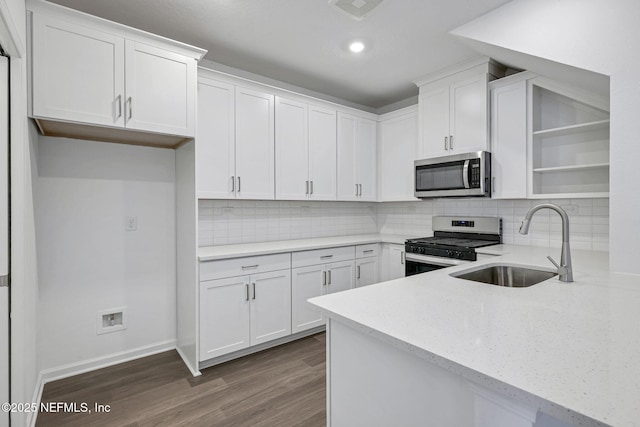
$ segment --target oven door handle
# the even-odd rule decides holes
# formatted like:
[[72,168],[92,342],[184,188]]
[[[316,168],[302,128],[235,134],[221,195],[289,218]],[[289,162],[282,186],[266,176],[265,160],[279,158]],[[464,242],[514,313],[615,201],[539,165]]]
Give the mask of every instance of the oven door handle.
[[446,267],[461,265],[470,263],[472,261],[441,257],[432,256],[424,255],[418,255],[410,253],[406,253],[405,258],[408,261],[419,263],[426,264],[438,265]]
[[465,190],[470,188],[469,181],[469,168],[470,160],[466,160],[464,161],[463,170],[463,182]]

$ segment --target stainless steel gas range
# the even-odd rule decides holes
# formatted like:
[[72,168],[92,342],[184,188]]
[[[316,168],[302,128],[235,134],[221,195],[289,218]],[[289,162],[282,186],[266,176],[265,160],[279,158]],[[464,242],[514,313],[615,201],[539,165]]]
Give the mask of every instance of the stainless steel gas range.
[[409,276],[461,264],[477,261],[477,253],[475,249],[502,243],[502,218],[491,217],[433,216],[432,223],[433,237],[418,238],[406,240],[405,245],[406,260],[405,267],[405,276]]

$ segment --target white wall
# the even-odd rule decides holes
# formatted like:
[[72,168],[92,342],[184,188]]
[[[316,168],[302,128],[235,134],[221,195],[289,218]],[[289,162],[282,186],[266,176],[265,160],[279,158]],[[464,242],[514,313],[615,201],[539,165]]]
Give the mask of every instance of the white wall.
[[[49,373],[64,368],[70,371],[69,364],[80,366],[93,358],[102,358],[119,353],[123,359],[127,353],[157,346],[174,346],[176,337],[175,182],[175,154],[173,150],[47,137],[40,136],[38,150],[38,168],[36,210],[38,269],[40,281],[38,349],[41,359],[41,369]],[[126,306],[126,330],[100,335],[96,334],[97,311]],[[125,216],[137,216],[137,231],[125,231]]]
[[640,264],[636,260],[635,240],[627,237],[640,235],[640,223],[637,219],[637,214],[640,210],[640,197],[635,180],[630,178],[640,162],[640,144],[636,143],[640,130],[640,86],[637,81],[640,68],[640,26],[640,3],[636,0],[515,0],[453,31],[456,35],[489,45],[534,56],[604,74],[610,75],[611,137],[610,161],[612,165],[610,175],[610,262],[612,270],[640,274]]

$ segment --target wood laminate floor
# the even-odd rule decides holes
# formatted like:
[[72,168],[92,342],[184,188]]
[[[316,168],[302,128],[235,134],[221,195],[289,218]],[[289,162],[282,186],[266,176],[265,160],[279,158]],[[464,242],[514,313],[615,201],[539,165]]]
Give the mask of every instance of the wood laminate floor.
[[[85,403],[93,413],[39,413],[36,426],[121,426],[125,427],[160,426],[266,426],[326,426],[325,379],[325,334],[322,333],[203,370],[201,377],[193,377],[175,350],[45,384],[42,402],[60,402],[75,403],[80,410]],[[93,412],[95,403],[111,406],[109,414]]]

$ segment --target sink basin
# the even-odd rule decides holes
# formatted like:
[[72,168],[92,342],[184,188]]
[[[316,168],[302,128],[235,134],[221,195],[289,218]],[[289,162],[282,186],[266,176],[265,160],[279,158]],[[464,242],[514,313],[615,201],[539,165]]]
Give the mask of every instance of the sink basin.
[[451,272],[450,276],[462,279],[506,287],[528,287],[557,276],[557,272],[530,267],[525,267],[516,265],[502,264],[494,264],[480,267],[476,269],[452,273]]

